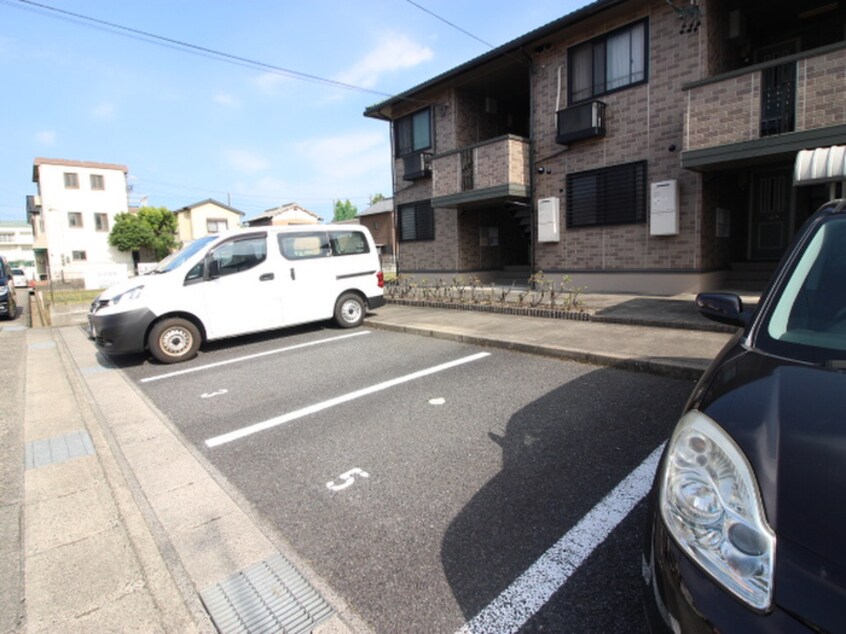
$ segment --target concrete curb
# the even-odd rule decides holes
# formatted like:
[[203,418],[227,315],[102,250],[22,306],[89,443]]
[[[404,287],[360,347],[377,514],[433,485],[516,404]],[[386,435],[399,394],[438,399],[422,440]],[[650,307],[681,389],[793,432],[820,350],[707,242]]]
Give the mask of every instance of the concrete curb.
[[707,363],[693,363],[686,365],[676,362],[663,362],[647,359],[634,359],[626,357],[580,350],[550,347],[467,334],[453,333],[413,326],[406,326],[369,320],[365,320],[365,325],[371,328],[442,339],[467,344],[502,349],[578,362],[605,366],[634,371],[640,371],[673,378],[697,380],[707,367]]

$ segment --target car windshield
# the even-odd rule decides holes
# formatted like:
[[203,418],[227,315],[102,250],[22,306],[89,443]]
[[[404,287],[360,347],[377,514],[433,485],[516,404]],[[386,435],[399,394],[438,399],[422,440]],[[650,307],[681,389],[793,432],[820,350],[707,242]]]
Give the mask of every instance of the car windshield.
[[218,236],[214,235],[209,235],[195,240],[188,244],[183,249],[168,256],[161,261],[152,272],[154,274],[166,273],[176,269],[207,245],[211,241],[215,240]]
[[817,225],[783,285],[763,326],[763,344],[773,346],[773,353],[816,363],[838,362],[846,359],[846,216],[832,216]]

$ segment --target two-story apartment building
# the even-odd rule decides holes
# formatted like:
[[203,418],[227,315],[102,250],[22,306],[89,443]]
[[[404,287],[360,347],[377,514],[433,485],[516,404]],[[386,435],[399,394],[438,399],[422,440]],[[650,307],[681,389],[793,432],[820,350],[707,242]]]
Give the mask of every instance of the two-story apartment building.
[[795,0],[777,4],[761,0],[599,0],[365,111],[364,115],[391,122],[400,273],[434,276],[477,275],[484,280],[527,278],[533,272],[571,275],[575,284],[592,290],[673,293],[737,284],[737,270],[777,261],[797,228],[824,199],[843,194],[843,171],[807,168],[813,157],[837,157],[836,146],[846,143],[846,2]]
[[127,167],[123,165],[44,158],[36,158],[33,165],[33,181],[37,186],[37,195],[27,197],[27,217],[33,228],[37,273],[39,278],[65,282],[81,282],[87,278],[99,278],[101,286],[133,274],[133,261],[131,253],[122,253],[107,242],[116,214],[128,212]]

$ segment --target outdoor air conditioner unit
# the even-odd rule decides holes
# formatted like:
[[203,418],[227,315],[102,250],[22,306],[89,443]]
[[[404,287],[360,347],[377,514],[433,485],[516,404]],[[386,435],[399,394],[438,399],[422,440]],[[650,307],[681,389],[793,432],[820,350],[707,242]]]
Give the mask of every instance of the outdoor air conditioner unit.
[[426,177],[431,176],[431,153],[423,152],[417,152],[417,153],[404,157],[403,161],[404,167],[403,179],[407,181],[411,181]]
[[593,100],[578,104],[557,112],[557,128],[556,143],[561,144],[567,144],[573,141],[595,137],[605,136],[605,103],[597,100]]

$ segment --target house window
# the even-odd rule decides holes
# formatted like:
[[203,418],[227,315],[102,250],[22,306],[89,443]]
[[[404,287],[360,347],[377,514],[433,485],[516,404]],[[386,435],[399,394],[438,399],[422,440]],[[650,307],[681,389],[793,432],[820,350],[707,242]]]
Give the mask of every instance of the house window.
[[92,190],[104,190],[104,179],[103,175],[95,174],[90,174],[90,186]]
[[630,86],[647,82],[648,43],[647,22],[643,20],[572,48],[568,50],[569,68],[568,76],[569,90],[569,103],[573,104]]
[[7,233],[3,232],[5,233],[0,233],[0,242],[7,243],[11,243],[15,241],[15,234],[13,233]]
[[568,174],[566,185],[566,219],[568,228],[640,223],[646,223],[646,162],[642,161],[613,167]]
[[65,188],[72,189],[78,189],[79,187],[78,174],[73,172],[64,172],[64,184]]
[[109,226],[108,215],[105,213],[94,213],[95,229],[98,231],[109,231]]
[[87,260],[87,256],[86,251],[72,251],[72,260],[75,261],[85,261]]
[[81,228],[83,225],[82,212],[68,212],[68,226],[72,228]]
[[431,201],[417,201],[419,202],[405,205],[400,205],[398,209],[399,221],[399,239],[402,241],[434,240],[434,210],[431,205]]
[[420,151],[431,148],[432,144],[431,137],[431,118],[430,109],[427,108],[401,118],[395,122],[395,133],[396,155],[402,157]]
[[228,223],[226,219],[210,219],[212,218],[206,220],[207,228],[207,232],[210,234],[214,234],[222,232],[228,230]]

